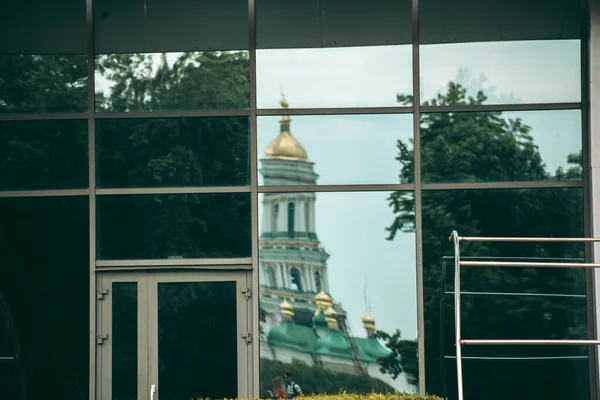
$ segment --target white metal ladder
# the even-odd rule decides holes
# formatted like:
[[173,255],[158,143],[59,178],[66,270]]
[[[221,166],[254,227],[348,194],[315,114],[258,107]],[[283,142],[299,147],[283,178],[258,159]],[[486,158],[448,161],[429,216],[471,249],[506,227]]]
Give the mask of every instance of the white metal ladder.
[[487,340],[483,339],[477,340],[461,339],[461,291],[460,272],[462,266],[469,267],[525,267],[548,268],[600,268],[600,264],[588,263],[533,262],[482,261],[460,261],[460,242],[532,242],[569,242],[573,243],[600,242],[600,238],[537,238],[501,237],[460,237],[457,231],[453,231],[449,239],[454,242],[455,262],[455,286],[454,290],[455,296],[455,323],[457,376],[458,392],[458,400],[463,400],[462,345],[600,345],[600,340],[554,340]]

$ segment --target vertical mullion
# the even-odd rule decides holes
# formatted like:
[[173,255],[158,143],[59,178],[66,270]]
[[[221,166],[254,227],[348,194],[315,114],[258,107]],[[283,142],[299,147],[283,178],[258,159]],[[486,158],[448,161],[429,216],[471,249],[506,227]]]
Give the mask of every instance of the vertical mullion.
[[420,69],[419,46],[419,0],[412,0],[412,67],[413,89],[413,121],[414,167],[414,199],[415,203],[416,259],[417,311],[418,351],[418,371],[419,393],[424,396],[426,392],[425,372],[424,309],[424,291],[422,247],[423,246],[422,231],[422,204],[421,181],[420,116]]
[[[584,205],[584,236],[589,237],[594,237],[593,220],[592,175],[591,162],[591,131],[590,72],[590,43],[592,39],[590,29],[590,2],[586,0],[581,0],[580,43],[581,77],[582,149],[582,163],[584,186],[583,191]],[[585,270],[586,278],[586,301],[588,333],[588,339],[597,339],[597,330],[595,280],[595,271],[591,269]],[[598,400],[598,386],[599,382],[598,369],[598,346],[588,346],[590,391],[590,399]],[[585,243],[585,262],[594,262],[594,250],[593,243]]]
[[[252,264],[252,292],[256,294],[251,297],[252,309],[252,324],[250,332],[254,332],[254,336],[258,341],[259,333],[259,275],[258,210],[258,166],[257,143],[257,92],[256,51],[255,16],[255,0],[248,0],[248,22],[249,44],[249,60],[250,106],[250,166],[251,188]],[[256,398],[260,398],[259,389],[260,385],[259,380],[260,359],[259,344],[255,343],[252,347],[252,354],[247,363],[249,371],[249,382],[251,397]]]
[[93,0],[86,0],[86,48],[88,68],[88,79],[87,83],[88,97],[88,154],[89,222],[89,289],[90,293],[89,302],[89,338],[90,342],[89,355],[89,398],[92,399],[96,398],[96,369],[99,365],[96,360],[97,354],[95,337],[97,329],[96,320],[96,279],[95,272],[96,250],[96,234],[95,230],[96,224],[95,212],[96,210],[95,187],[95,144],[94,121],[94,95],[95,91],[94,70],[94,43],[93,20]]

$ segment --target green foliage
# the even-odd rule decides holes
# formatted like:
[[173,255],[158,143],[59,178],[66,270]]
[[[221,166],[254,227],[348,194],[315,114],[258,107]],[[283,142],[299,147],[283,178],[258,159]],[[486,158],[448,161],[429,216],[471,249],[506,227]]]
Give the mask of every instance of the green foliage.
[[379,360],[381,368],[381,372],[389,374],[394,380],[403,372],[407,374],[408,383],[414,386],[418,386],[418,362],[417,357],[418,349],[417,342],[413,340],[401,340],[401,331],[397,330],[391,335],[382,331],[377,331],[377,338],[383,340],[386,346],[391,352],[388,356]]
[[[453,290],[450,285],[442,286],[442,279],[452,282],[452,274],[442,277],[442,257],[453,256],[453,246],[447,239],[453,229],[463,236],[583,237],[583,192],[578,189],[515,190],[452,190],[424,192],[422,196],[422,217],[425,341],[426,380],[428,391],[443,394],[447,383],[455,382],[455,375],[442,376],[442,357],[454,354],[454,314],[450,297],[445,306],[443,302],[443,290]],[[504,182],[521,180],[572,179],[582,176],[581,155],[571,155],[568,160],[572,167],[567,171],[558,170],[555,177],[549,175],[527,125],[518,119],[512,120],[504,118],[501,112],[466,113],[444,112],[423,115],[421,121],[421,145],[422,181],[471,182],[489,180]],[[463,296],[463,338],[544,338],[548,339],[585,338],[586,326],[585,308],[582,303],[547,297]],[[536,269],[466,268],[462,277],[462,291],[537,293],[585,293],[585,274],[579,269]],[[490,399],[502,398],[499,394],[516,383],[505,381],[512,370],[523,370],[520,376],[528,382],[520,397],[551,398],[578,398],[565,371],[574,371],[573,364],[547,363],[538,368],[526,368],[524,364],[504,362],[501,366],[488,361],[488,368],[506,368],[503,373],[475,374],[473,368],[466,380],[466,390],[477,394],[487,392],[491,386],[498,390]],[[520,258],[547,257],[562,259],[583,257],[583,246],[575,244],[464,243],[461,247],[462,257],[516,257]],[[545,349],[526,347],[469,350],[469,355],[493,356],[586,355],[585,348],[559,348]],[[388,199],[396,217],[387,229],[390,241],[409,222],[414,223],[414,198],[405,192],[395,192]],[[426,105],[439,106],[462,104],[479,105],[486,100],[484,93],[469,98],[461,85],[450,83],[446,90]],[[407,142],[398,141],[398,159],[400,163],[400,177],[405,180],[414,173],[414,153]],[[547,376],[560,376],[562,384],[547,386]],[[399,96],[399,102],[411,101],[408,96]],[[577,373],[584,377],[588,369],[581,369]]]
[[336,395],[326,395],[306,396],[302,399],[311,400],[442,400],[440,397],[431,395],[422,396],[417,394],[403,394],[391,393],[381,394],[377,393],[363,394],[341,393]]
[[295,380],[300,386],[305,395],[328,393],[331,394],[343,392],[356,393],[369,393],[374,391],[378,393],[393,393],[394,389],[385,383],[377,379],[372,379],[369,381],[359,376],[343,373],[337,373],[325,368],[317,366],[310,366],[296,360],[289,364],[266,359],[261,359],[260,368],[260,377],[261,389],[264,396],[268,396],[267,391],[271,389],[272,385],[272,379],[278,376],[282,376],[286,372],[292,372]]
[[87,110],[87,95],[88,67],[86,55],[0,55],[0,113],[31,113],[78,112]]

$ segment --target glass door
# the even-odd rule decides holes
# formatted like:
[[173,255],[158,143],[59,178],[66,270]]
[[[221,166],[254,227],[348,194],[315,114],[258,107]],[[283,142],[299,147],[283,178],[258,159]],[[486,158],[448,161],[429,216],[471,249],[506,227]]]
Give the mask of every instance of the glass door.
[[250,318],[249,283],[250,274],[245,272],[195,272],[182,272],[101,273],[98,294],[99,307],[98,320],[98,398],[105,400],[135,400],[139,399],[164,400],[210,398],[248,398],[249,392],[248,364],[251,354]]

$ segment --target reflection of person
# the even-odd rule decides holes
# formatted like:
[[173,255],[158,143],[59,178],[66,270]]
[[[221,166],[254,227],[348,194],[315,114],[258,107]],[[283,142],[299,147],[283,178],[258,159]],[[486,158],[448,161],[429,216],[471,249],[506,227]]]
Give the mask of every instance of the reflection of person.
[[286,372],[285,374],[287,385],[286,392],[287,390],[287,396],[289,397],[293,397],[302,396],[302,392],[298,384],[295,383],[293,379],[292,375],[290,372]]
[[272,381],[273,389],[272,391],[268,391],[269,395],[271,398],[275,398],[286,397],[286,392],[284,389],[284,382],[282,377],[280,376],[276,376]]

